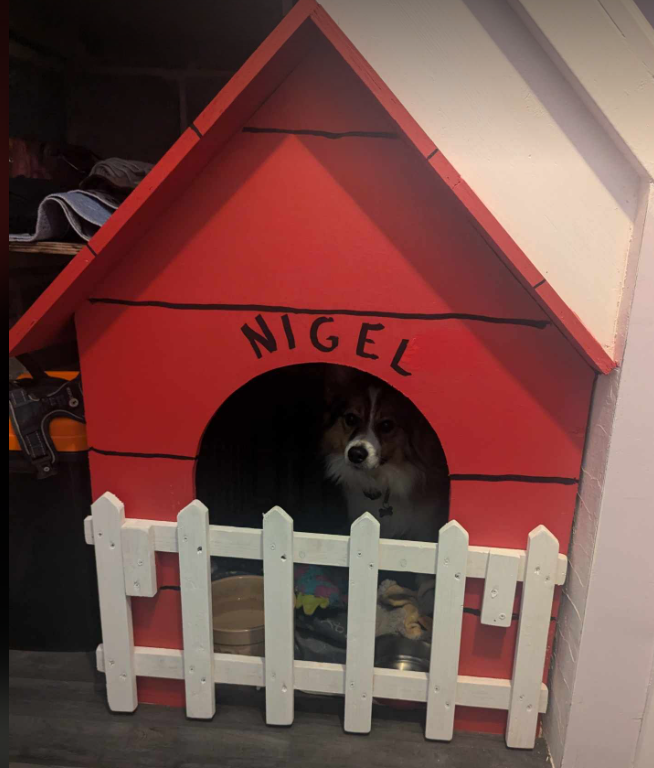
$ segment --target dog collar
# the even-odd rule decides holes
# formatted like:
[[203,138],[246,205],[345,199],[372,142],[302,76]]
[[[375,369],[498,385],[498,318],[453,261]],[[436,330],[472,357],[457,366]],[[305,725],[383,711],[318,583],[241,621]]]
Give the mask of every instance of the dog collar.
[[[390,489],[387,489],[382,500],[382,504],[379,509],[379,517],[382,518],[386,516],[392,516],[393,512],[393,507],[389,504],[390,496]],[[374,490],[363,491],[364,496],[373,501],[378,499],[382,496],[382,492],[376,489]]]

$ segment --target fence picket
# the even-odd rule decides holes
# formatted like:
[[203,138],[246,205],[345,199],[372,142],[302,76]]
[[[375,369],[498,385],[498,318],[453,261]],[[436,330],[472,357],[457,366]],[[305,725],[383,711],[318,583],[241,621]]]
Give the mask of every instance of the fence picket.
[[501,627],[509,627],[511,623],[520,559],[519,555],[515,553],[507,553],[500,550],[491,549],[489,553],[480,621],[484,624]]
[[132,712],[138,705],[134,657],[134,646],[130,597],[126,595],[123,567],[121,528],[125,519],[124,506],[120,500],[111,493],[106,493],[92,504],[92,513],[102,632],[106,663],[106,679],[108,703],[111,711]]
[[427,702],[426,738],[448,741],[452,739],[460,647],[461,631],[468,551],[468,534],[457,521],[451,521],[440,529],[437,556],[433,627]]
[[506,737],[507,746],[517,748],[534,748],[538,716],[538,698],[540,693],[553,598],[559,545],[557,539],[541,524],[528,535],[526,563],[513,671]]
[[122,527],[121,533],[122,537],[124,575],[126,593],[131,596],[152,597],[157,593],[157,584],[155,550],[155,539],[154,526],[148,521],[127,521]]
[[294,635],[293,520],[281,507],[274,507],[264,517],[263,528],[264,609],[265,613],[265,674],[266,696],[266,722],[270,725],[291,725],[294,718]]
[[374,669],[374,657],[379,557],[379,541],[380,529],[379,522],[367,511],[352,524],[349,548],[349,583],[347,629],[345,706],[344,727],[346,731],[356,733],[368,733],[371,729]]
[[209,547],[209,530],[208,511],[205,505],[195,500],[177,514],[182,613],[184,673],[186,698],[186,710],[188,718],[211,719],[215,713],[215,695],[213,653],[213,626],[211,588],[211,569]]

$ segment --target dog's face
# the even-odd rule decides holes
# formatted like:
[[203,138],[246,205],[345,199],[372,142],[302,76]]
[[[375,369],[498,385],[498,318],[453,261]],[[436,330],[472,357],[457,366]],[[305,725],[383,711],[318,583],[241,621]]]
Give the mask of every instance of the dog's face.
[[323,439],[323,448],[327,461],[327,474],[336,481],[364,487],[373,483],[388,486],[403,485],[402,490],[409,492],[419,473],[420,462],[415,443],[416,433],[423,425],[424,419],[411,403],[393,388],[368,375],[347,368],[336,368],[328,373],[326,427]]

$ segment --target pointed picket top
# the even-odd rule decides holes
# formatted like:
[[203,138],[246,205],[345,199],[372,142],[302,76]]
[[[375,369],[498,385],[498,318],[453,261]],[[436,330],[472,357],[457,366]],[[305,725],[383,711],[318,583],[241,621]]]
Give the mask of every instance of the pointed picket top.
[[198,515],[208,514],[208,509],[204,503],[197,499],[192,501],[178,513],[177,520],[183,519]]
[[527,562],[524,583],[526,589],[530,579],[530,569],[535,569],[536,575],[547,573],[548,587],[554,588],[556,581],[556,571],[558,564],[559,540],[542,524],[532,530],[527,536]]
[[107,491],[92,504],[92,510],[101,510],[105,511],[109,509],[114,509],[120,513],[124,513],[124,504],[119,498],[112,493]]
[[444,536],[449,539],[451,536],[453,541],[460,538],[468,542],[469,538],[468,532],[455,520],[451,520],[439,529],[439,542],[442,541]]
[[558,539],[551,533],[547,527],[541,524],[534,528],[528,535],[528,542],[535,541],[538,537],[550,538],[557,542],[557,547],[559,543]]
[[355,527],[366,526],[372,526],[372,530],[380,527],[379,521],[369,512],[364,512],[361,516],[357,518],[351,526],[351,532]]
[[293,519],[281,506],[275,505],[266,513],[264,513],[264,519],[271,521],[276,518],[285,522],[286,523],[292,523]]

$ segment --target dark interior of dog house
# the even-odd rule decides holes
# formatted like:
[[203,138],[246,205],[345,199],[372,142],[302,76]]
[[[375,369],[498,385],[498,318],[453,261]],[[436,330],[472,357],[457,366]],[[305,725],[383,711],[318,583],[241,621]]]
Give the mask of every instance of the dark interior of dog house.
[[[330,476],[326,468],[325,433],[335,420],[354,419],[355,414],[348,414],[346,402],[334,402],[338,395],[330,393],[331,370],[338,369],[344,386],[352,388],[350,380],[358,378],[356,370],[325,364],[306,364],[276,369],[253,379],[231,396],[217,411],[203,436],[196,471],[196,496],[210,508],[210,523],[258,528],[262,523],[262,511],[277,505],[292,512],[296,530],[329,534],[346,534],[349,528],[346,498],[339,479]],[[419,425],[433,434],[432,429],[405,397],[397,393],[397,398],[405,401],[405,423],[384,422],[384,427],[389,428],[387,453],[398,450],[398,431],[403,430],[402,442],[410,442]],[[409,459],[419,466],[421,456],[409,457],[410,445],[405,445],[406,456],[395,457],[396,466]],[[436,438],[439,451],[438,462],[433,462],[429,470],[436,472],[443,467],[445,457]],[[364,378],[364,385],[380,388],[389,387],[378,378]],[[446,479],[441,492],[443,508],[447,508],[449,485]],[[356,427],[345,424],[346,432],[356,431]]]
[[319,366],[298,366],[274,370],[253,380],[232,395],[218,410],[208,426],[202,441],[196,473],[197,496],[209,507],[211,523],[258,528],[262,525],[262,512],[277,504],[293,513],[296,528],[307,531],[340,534],[347,530],[347,514],[342,496],[334,484],[326,480],[320,446],[324,423],[324,378]]

